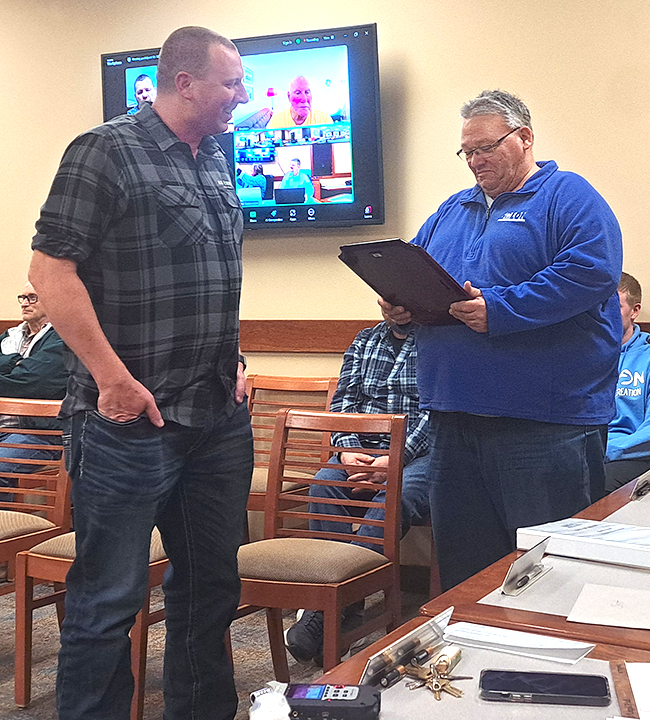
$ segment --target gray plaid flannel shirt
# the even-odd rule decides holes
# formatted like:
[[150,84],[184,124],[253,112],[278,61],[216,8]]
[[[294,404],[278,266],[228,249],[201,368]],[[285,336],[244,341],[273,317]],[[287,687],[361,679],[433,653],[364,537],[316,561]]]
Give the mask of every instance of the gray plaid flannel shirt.
[[[195,161],[187,144],[182,143],[147,104],[133,116],[120,116],[79,136],[67,148],[38,221],[32,247],[48,255],[76,261],[78,274],[86,287],[106,338],[135,378],[152,392],[164,418],[186,426],[203,426],[221,411],[234,409],[239,333],[238,314],[242,269],[241,260],[242,220],[241,206],[234,191],[223,152],[213,137],[204,136]],[[67,349],[65,360],[71,376],[61,414],[69,415],[80,410],[95,409],[98,393],[96,384],[81,362]]]

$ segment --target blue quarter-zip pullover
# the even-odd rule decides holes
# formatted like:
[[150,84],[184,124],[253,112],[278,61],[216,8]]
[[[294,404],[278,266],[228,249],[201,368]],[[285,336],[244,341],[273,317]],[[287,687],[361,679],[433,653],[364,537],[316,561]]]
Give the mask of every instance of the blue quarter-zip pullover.
[[573,173],[559,171],[554,161],[538,162],[539,169],[518,191],[499,194],[489,209],[479,186],[452,195],[425,223],[414,240],[462,284],[467,280],[484,293],[490,332],[480,334],[462,325],[418,328],[418,388],[423,408],[527,419],[554,423],[595,425],[608,423],[614,416],[614,392],[622,331],[617,289],[622,267],[622,241],[618,221],[605,201],[585,179]]

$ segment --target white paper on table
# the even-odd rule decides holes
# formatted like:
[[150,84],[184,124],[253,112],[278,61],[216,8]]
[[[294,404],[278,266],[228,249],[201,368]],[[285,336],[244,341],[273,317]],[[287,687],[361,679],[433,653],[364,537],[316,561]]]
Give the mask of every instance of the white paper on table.
[[650,719],[650,663],[626,663],[626,668],[634,696],[635,702],[641,719],[646,720]]
[[446,641],[473,647],[486,648],[506,653],[559,662],[563,663],[574,664],[588,654],[595,646],[591,644],[530,633],[499,628],[471,623],[460,622],[448,626],[443,637]]
[[586,583],[583,588],[567,618],[568,622],[577,622],[638,629],[650,629],[650,591],[630,588],[626,588]]

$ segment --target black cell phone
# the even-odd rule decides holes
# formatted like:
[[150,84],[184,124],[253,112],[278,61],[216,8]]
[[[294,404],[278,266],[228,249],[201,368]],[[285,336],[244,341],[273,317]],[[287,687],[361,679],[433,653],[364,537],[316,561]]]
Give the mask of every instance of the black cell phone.
[[488,669],[481,672],[479,685],[481,698],[486,700],[510,702],[597,706],[606,706],[610,704],[611,698],[608,680],[604,676],[583,674],[515,671]]

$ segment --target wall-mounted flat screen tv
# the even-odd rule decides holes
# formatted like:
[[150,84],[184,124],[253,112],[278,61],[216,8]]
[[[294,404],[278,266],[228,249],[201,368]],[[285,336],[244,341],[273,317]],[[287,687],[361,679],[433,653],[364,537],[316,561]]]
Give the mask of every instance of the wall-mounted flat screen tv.
[[[245,86],[250,102],[236,107],[229,132],[218,138],[229,160],[247,228],[376,225],[384,222],[384,204],[378,61],[376,25],[372,24],[305,32],[290,33],[233,40],[242,56]],[[140,102],[155,100],[159,48],[102,55],[104,120],[136,111]]]

